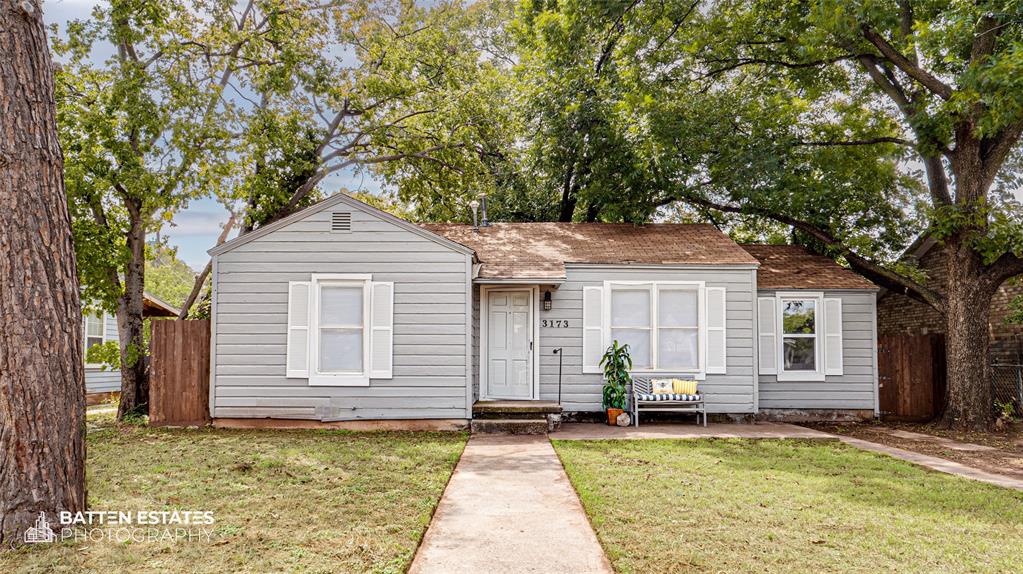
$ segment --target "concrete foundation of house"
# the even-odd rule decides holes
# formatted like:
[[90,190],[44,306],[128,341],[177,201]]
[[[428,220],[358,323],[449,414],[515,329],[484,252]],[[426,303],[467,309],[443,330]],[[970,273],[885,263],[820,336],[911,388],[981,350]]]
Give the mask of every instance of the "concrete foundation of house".
[[212,423],[215,428],[259,429],[336,429],[358,431],[460,431],[468,428],[469,421],[462,419],[418,419],[371,420],[324,422],[308,420],[263,418],[215,418]]
[[756,421],[787,422],[793,423],[806,422],[861,422],[873,420],[876,416],[874,410],[862,409],[765,409],[756,414]]

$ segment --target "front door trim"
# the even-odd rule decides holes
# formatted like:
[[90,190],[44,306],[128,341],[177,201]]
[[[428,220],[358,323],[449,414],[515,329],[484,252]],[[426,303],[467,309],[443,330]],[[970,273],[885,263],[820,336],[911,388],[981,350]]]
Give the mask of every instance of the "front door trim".
[[539,286],[532,286],[512,287],[495,285],[491,286],[481,285],[480,290],[479,335],[480,339],[479,354],[479,369],[478,373],[480,388],[479,400],[507,400],[509,397],[494,397],[490,395],[487,382],[489,337],[488,332],[489,301],[490,293],[496,291],[515,292],[528,292],[530,296],[530,316],[532,339],[531,375],[532,381],[530,397],[522,400],[539,400],[539,351],[540,347],[538,314]]

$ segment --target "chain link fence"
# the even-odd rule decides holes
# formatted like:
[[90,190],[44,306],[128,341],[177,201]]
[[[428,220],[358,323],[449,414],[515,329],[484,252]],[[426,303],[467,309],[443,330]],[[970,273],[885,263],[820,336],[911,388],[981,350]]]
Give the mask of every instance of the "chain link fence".
[[1003,410],[1002,405],[1008,404],[1012,406],[1016,416],[1023,416],[1023,364],[992,364],[992,381],[993,397],[999,412]]

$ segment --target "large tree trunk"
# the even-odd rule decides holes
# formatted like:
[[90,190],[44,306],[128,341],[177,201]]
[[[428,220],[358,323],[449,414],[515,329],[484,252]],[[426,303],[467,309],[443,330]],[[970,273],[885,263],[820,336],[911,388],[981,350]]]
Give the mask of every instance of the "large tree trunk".
[[81,511],[85,506],[85,480],[83,336],[79,292],[63,178],[63,163],[56,132],[52,69],[40,7],[35,0],[0,0],[0,225],[0,549],[20,543],[41,512],[52,522],[60,510]]
[[118,412],[118,419],[122,419],[126,414],[148,414],[149,390],[143,317],[144,303],[144,264],[145,232],[140,204],[135,201],[125,201],[126,205],[133,222],[126,239],[131,255],[131,259],[125,269],[124,284],[124,292],[119,300],[116,312],[119,332],[121,371],[121,394]]
[[941,423],[946,428],[981,430],[988,430],[993,418],[993,408],[989,361],[989,327],[991,300],[994,290],[981,276],[981,262],[978,256],[962,238],[951,238],[945,245],[946,268],[948,275],[946,285],[946,348],[947,402]]

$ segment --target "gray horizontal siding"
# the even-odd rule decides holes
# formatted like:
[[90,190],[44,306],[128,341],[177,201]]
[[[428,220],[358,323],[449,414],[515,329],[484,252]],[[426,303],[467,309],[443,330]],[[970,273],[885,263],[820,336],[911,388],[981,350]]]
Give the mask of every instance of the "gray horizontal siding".
[[121,391],[121,385],[120,372],[116,370],[109,370],[105,371],[98,368],[87,367],[85,370],[85,380],[86,392],[90,394],[98,393],[117,392]]
[[[789,381],[779,382],[774,375],[761,375],[759,382],[759,408],[767,409],[874,409],[876,394],[876,343],[874,326],[876,311],[874,291],[824,291],[826,297],[842,298],[843,339],[843,376],[827,376],[824,381]],[[760,290],[760,296],[774,296],[776,292],[772,290]]]
[[584,286],[601,286],[605,280],[632,281],[704,281],[707,287],[724,287],[726,291],[726,374],[711,374],[699,385],[706,398],[708,411],[716,413],[752,413],[754,408],[753,323],[753,295],[752,274],[750,270],[730,269],[713,270],[701,269],[637,269],[578,267],[568,265],[566,282],[552,292],[552,311],[539,311],[538,320],[568,320],[569,328],[540,327],[540,394],[542,400],[556,400],[558,395],[558,357],[552,353],[557,346],[563,348],[562,401],[567,411],[600,411],[601,405],[602,375],[582,373],[582,299]]
[[[360,209],[341,204],[310,216],[217,256],[216,280],[214,411],[216,417],[264,417],[310,419],[330,418],[346,419],[467,418],[466,399],[466,324],[467,256]],[[372,379],[369,387],[310,387],[305,379],[285,378],[288,281],[309,280],[312,273],[370,273],[376,281],[394,281],[393,379]],[[352,233],[333,233],[329,231],[331,211],[351,211]]]

